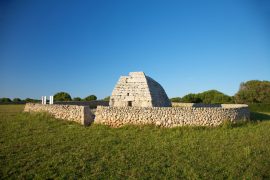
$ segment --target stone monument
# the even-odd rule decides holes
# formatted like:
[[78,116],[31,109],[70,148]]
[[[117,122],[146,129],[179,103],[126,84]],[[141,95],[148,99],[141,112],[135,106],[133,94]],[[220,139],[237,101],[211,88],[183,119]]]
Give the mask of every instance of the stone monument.
[[127,106],[134,107],[171,107],[171,103],[165,91],[162,87],[161,85],[151,78],[145,75],[144,72],[131,72],[130,71],[129,76],[121,76],[112,93],[110,100],[110,106],[115,107],[129,107]]

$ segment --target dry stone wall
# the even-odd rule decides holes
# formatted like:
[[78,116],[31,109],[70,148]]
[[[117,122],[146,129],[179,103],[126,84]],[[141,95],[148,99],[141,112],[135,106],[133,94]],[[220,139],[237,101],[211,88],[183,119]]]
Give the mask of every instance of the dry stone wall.
[[41,104],[27,103],[25,106],[24,111],[27,112],[46,112],[52,115],[56,118],[62,119],[70,121],[74,121],[84,125],[89,125],[94,120],[94,116],[91,112],[89,107],[87,106],[67,105],[53,105],[45,104],[47,105]]
[[224,105],[224,107],[160,107],[147,107],[143,108],[135,107],[110,107],[98,106],[96,112],[95,123],[108,125],[114,127],[119,127],[128,124],[142,125],[143,124],[150,124],[157,125],[163,127],[172,127],[188,125],[193,126],[217,126],[221,124],[226,121],[236,122],[240,120],[245,120],[250,118],[250,113],[247,105]]

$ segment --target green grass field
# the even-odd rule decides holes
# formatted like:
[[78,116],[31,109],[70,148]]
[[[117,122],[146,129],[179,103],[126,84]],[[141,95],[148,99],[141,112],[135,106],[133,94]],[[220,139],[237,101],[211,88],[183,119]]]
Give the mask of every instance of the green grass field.
[[266,113],[252,113],[253,121],[234,125],[228,124],[215,128],[191,127],[183,127],[168,129],[151,126],[128,126],[116,129],[100,125],[95,125],[84,127],[78,124],[55,119],[45,114],[34,114],[22,113],[23,105],[1,105],[0,112],[0,179],[29,179],[36,178],[40,179],[59,178],[114,179],[177,179],[181,178],[190,179],[222,179],[226,178],[241,179],[270,179],[270,115]]

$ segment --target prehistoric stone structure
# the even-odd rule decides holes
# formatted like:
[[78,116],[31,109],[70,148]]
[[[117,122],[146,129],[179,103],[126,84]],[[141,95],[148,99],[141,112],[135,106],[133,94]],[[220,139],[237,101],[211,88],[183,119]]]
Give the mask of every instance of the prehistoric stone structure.
[[110,100],[110,106],[115,107],[129,107],[127,106],[134,107],[170,107],[171,103],[166,93],[162,87],[161,85],[151,78],[147,76],[142,72],[132,72],[127,76],[121,76],[112,93]]
[[77,122],[85,125],[89,125],[93,121],[98,124],[104,124],[114,127],[118,127],[129,124],[138,125],[151,124],[163,127],[190,126],[217,126],[226,121],[235,122],[243,120],[248,120],[250,117],[250,113],[247,105],[243,104],[207,104],[185,103],[173,103],[173,108],[163,88],[155,81],[151,78],[147,76],[142,72],[132,72],[127,76],[121,76],[113,91],[110,100],[110,106],[98,106],[94,115],[90,110],[89,106],[104,105],[108,105],[108,103],[95,102],[94,104],[90,104],[71,102],[78,105],[71,105],[67,102],[68,105],[56,104],[37,104],[27,103],[25,107],[24,111],[29,112],[47,112],[58,118]]

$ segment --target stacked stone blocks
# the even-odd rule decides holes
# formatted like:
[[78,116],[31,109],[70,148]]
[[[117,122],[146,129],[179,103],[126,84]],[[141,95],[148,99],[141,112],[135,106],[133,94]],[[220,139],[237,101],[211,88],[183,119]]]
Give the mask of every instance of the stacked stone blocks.
[[190,126],[217,126],[221,124],[225,121],[236,122],[242,120],[249,120],[250,116],[249,110],[247,105],[227,105],[227,107],[176,107],[172,108],[168,107],[148,107],[144,108],[134,107],[110,107],[98,106],[95,119],[95,123],[108,125],[114,127],[120,127],[124,125],[130,124],[137,125],[150,124],[159,126],[164,127],[173,127],[189,125]]
[[110,101],[110,106],[117,107],[125,107],[129,106],[136,107],[169,107],[172,105],[171,104],[166,93],[160,84],[159,84],[151,78],[147,76],[142,72],[132,72],[127,76],[121,76],[114,89],[111,96]]
[[24,111],[27,112],[46,112],[52,115],[56,118],[62,119],[79,123],[83,125],[88,125],[92,123],[94,119],[94,115],[91,112],[89,107],[87,106],[67,105],[55,105],[43,104],[27,103],[25,106]]

